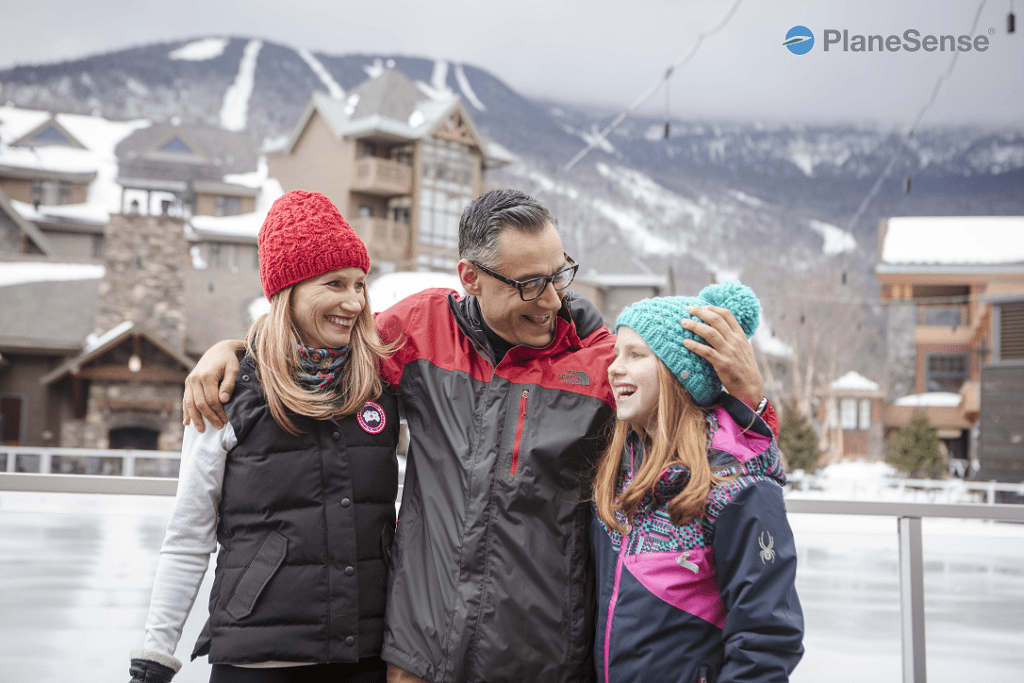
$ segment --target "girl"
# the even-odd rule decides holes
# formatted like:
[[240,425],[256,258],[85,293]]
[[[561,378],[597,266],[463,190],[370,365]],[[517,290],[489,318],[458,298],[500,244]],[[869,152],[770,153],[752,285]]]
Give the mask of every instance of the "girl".
[[704,341],[679,325],[687,306],[714,305],[730,309],[749,338],[757,326],[761,306],[750,289],[736,282],[705,287],[698,298],[673,297],[644,300],[624,310],[616,320],[617,342],[608,375],[615,396],[617,420],[611,442],[600,459],[594,485],[596,515],[591,536],[596,563],[599,604],[595,656],[599,679],[606,683],[632,681],[723,683],[735,681],[785,681],[802,655],[803,618],[795,588],[796,553],[782,498],[784,475],[773,433],[752,409],[723,391],[712,365],[683,346],[684,337]]
[[384,391],[378,375],[378,359],[391,350],[378,339],[367,297],[365,278],[370,264],[365,246],[325,195],[294,190],[274,203],[259,233],[260,276],[271,310],[251,326],[234,394],[226,408],[229,421],[221,430],[188,428],[184,438],[177,498],[161,551],[142,649],[132,651],[131,683],[167,683],[182,666],[173,654],[212,553],[220,545],[206,626],[191,656],[210,655],[212,683],[384,682],[386,668],[380,657],[385,603],[386,567],[395,525],[398,423],[396,397]]

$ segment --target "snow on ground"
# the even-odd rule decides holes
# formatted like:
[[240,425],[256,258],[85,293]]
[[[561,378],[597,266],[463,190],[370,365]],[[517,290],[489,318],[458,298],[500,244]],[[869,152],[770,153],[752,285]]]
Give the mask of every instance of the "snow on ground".
[[833,255],[849,251],[855,251],[857,246],[856,240],[850,233],[830,224],[815,220],[809,221],[810,227],[821,235],[824,240],[822,250],[825,255]]
[[521,164],[515,164],[507,168],[507,172],[526,179],[534,183],[544,192],[563,196],[576,199],[580,196],[578,190],[572,186],[556,180],[545,174]]
[[589,146],[594,146],[603,151],[609,154],[615,154],[616,150],[612,144],[607,140],[607,137],[600,137],[601,130],[596,123],[592,123],[591,128],[589,132],[581,130],[574,132],[581,137]]
[[838,379],[832,382],[830,386],[835,390],[852,390],[877,391],[880,389],[880,385],[854,371],[850,371]]
[[471,86],[461,64],[455,64],[455,77],[461,91],[468,101],[478,110],[482,112],[486,112],[486,107],[478,98]]
[[329,95],[334,99],[340,100],[344,98],[345,94],[343,88],[338,84],[320,61],[306,48],[296,49],[297,54],[302,58],[318,77],[323,85],[327,88]]
[[661,186],[651,178],[641,172],[621,166],[612,168],[603,163],[597,163],[596,168],[601,175],[613,181],[637,201],[641,202],[656,212],[666,225],[677,227],[681,218],[688,217],[695,227],[700,228],[708,212],[700,206]]
[[785,358],[792,356],[792,347],[776,337],[766,321],[763,312],[761,312],[759,324],[755,334],[751,337],[751,341],[764,353],[773,356]]
[[168,58],[174,60],[199,61],[204,61],[216,58],[222,55],[229,43],[229,38],[207,38],[191,42],[169,53]]
[[438,288],[455,289],[460,295],[466,295],[456,274],[435,272],[396,272],[382,275],[369,284],[368,292],[373,312],[383,311],[399,301],[411,295],[429,288]]
[[730,193],[737,199],[742,202],[751,206],[758,207],[763,206],[764,202],[758,198],[747,194],[738,190],[731,190]]
[[800,144],[792,144],[786,151],[787,158],[792,162],[808,177],[813,177],[813,173],[815,162],[810,150],[806,147]]
[[979,264],[1016,263],[1024,261],[1024,216],[982,216],[962,217],[936,216],[932,217],[896,217],[888,219],[888,226],[883,243],[881,260],[883,264]]
[[227,130],[236,131],[243,131],[247,125],[249,101],[254,87],[254,79],[258,56],[263,44],[261,40],[251,40],[245,47],[236,78],[234,82],[225,93],[219,117],[221,127]]
[[106,269],[101,265],[40,262],[0,262],[0,287],[39,282],[87,280],[102,278]]
[[927,393],[910,395],[902,397],[896,399],[893,404],[897,406],[936,407],[958,407],[962,398],[960,394],[951,392],[929,392]]
[[663,255],[684,252],[685,250],[652,233],[645,225],[645,219],[639,211],[619,206],[602,199],[593,199],[592,203],[595,209],[619,228],[625,238],[637,248],[646,253]]

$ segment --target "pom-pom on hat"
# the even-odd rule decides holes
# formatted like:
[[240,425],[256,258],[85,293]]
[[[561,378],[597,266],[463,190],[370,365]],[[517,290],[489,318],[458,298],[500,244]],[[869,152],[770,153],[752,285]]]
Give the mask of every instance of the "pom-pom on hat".
[[711,363],[687,349],[683,344],[683,339],[692,339],[700,343],[708,344],[703,338],[683,328],[679,321],[688,318],[701,322],[699,318],[686,313],[686,306],[718,306],[730,310],[749,339],[758,327],[761,305],[751,289],[737,282],[725,282],[705,287],[697,297],[663,297],[642,300],[622,311],[616,320],[616,330],[623,326],[631,328],[641,336],[655,354],[679,380],[698,405],[705,406],[711,404],[722,390],[721,382]]
[[347,267],[359,267],[366,273],[369,268],[369,259],[366,247],[329,198],[320,193],[297,190],[283,195],[274,202],[259,232],[258,241],[261,285],[268,299],[284,288],[315,276]]

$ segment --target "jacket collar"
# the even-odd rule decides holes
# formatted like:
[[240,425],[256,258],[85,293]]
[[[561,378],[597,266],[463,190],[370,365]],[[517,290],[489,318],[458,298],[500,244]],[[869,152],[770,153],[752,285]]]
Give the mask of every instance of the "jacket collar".
[[[520,345],[512,347],[504,357],[511,362],[520,362],[536,358],[552,356],[567,350],[577,350],[583,347],[577,331],[570,306],[569,294],[563,300],[562,305],[556,316],[554,334],[551,342],[543,347],[535,347]],[[489,361],[494,365],[495,354],[484,328],[484,322],[477,297],[470,295],[460,299],[454,294],[449,294],[449,306],[458,326]]]

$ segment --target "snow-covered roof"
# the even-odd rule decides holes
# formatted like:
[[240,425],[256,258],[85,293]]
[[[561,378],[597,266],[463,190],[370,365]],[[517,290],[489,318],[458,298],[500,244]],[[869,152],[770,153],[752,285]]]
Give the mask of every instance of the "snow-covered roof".
[[[0,108],[0,165],[32,172],[73,173],[95,174],[95,178],[90,184],[86,203],[58,207],[42,205],[37,212],[28,204],[12,202],[20,214],[28,220],[47,220],[47,216],[81,221],[86,223],[107,222],[109,214],[120,212],[121,188],[116,182],[118,163],[114,150],[118,143],[133,132],[150,124],[147,120],[111,121],[98,116],[66,114],[4,106]],[[83,147],[52,145],[34,147],[12,146],[11,144],[50,119],[52,115]]]
[[44,261],[32,262],[0,262],[0,287],[37,282],[88,280],[98,279],[103,277],[105,270],[103,265],[64,263],[56,263]]
[[896,399],[893,404],[897,406],[932,407],[958,407],[962,399],[961,394],[950,392],[928,392],[928,393],[909,395]]
[[881,251],[880,266],[917,265],[987,265],[1024,263],[1024,216],[937,216],[933,217],[895,217],[888,219]]
[[763,353],[780,358],[787,358],[792,356],[793,350],[791,346],[775,336],[773,332],[766,322],[762,312],[757,330],[751,338],[751,342]]
[[285,194],[279,180],[268,177],[268,169],[265,159],[261,157],[258,163],[258,169],[255,173],[224,177],[226,178],[242,178],[248,186],[259,186],[260,191],[254,212],[230,216],[192,216],[189,221],[193,232],[202,237],[214,237],[219,236],[239,238],[250,238],[255,241],[262,225],[274,201]]
[[382,275],[371,283],[368,289],[371,306],[374,312],[382,311],[401,300],[415,293],[432,288],[443,288],[457,290],[461,296],[465,294],[458,276],[450,273],[430,272],[397,272]]
[[358,86],[341,99],[316,91],[287,142],[280,146],[273,145],[274,151],[291,152],[313,113],[318,113],[325,121],[336,138],[379,136],[396,140],[414,141],[429,135],[448,117],[457,111],[476,141],[490,166],[512,163],[517,159],[511,152],[499,144],[489,140],[477,130],[460,97],[447,89],[434,89],[422,83],[414,83],[400,71],[388,68]]
[[838,379],[832,382],[830,386],[833,390],[864,391],[879,391],[880,385],[854,371],[850,371]]

